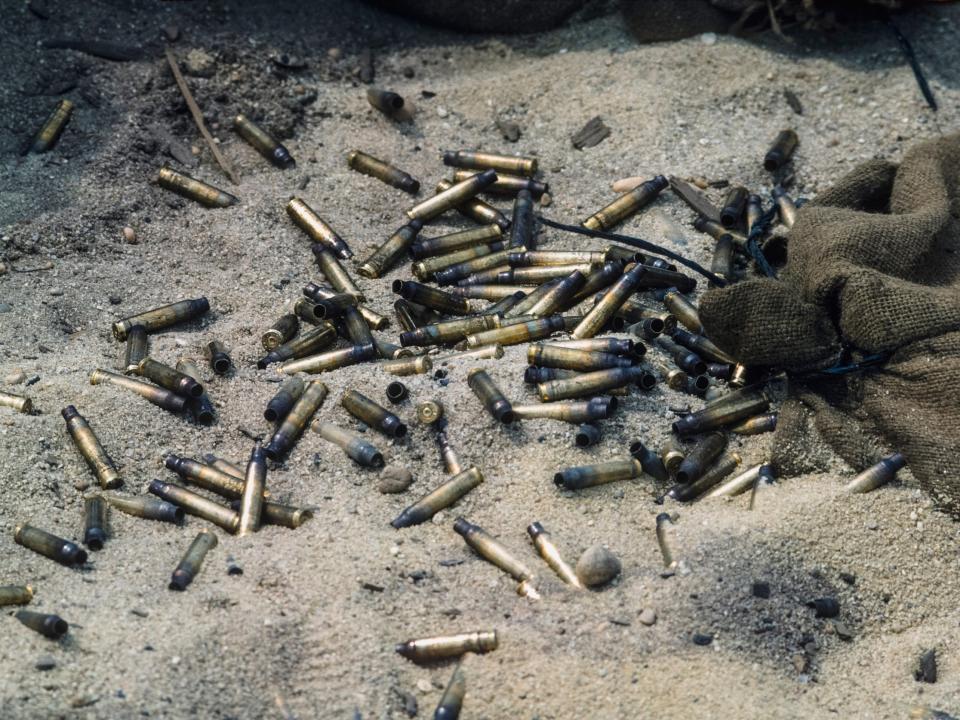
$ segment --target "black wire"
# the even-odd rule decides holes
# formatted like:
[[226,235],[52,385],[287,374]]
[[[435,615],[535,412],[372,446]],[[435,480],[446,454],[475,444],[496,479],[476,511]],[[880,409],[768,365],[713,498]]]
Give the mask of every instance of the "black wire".
[[918,85],[929,107],[936,112],[938,109],[938,105],[913,48],[907,37],[903,34],[890,17],[887,22],[899,43],[903,53],[911,67]]
[[759,244],[760,239],[766,234],[777,213],[777,206],[775,202],[767,211],[762,214],[760,218],[752,227],[746,243],[746,250],[763,274],[769,277],[776,277],[776,273],[763,253]]
[[623,235],[594,230],[579,226],[568,225],[554,221],[538,215],[537,219],[545,225],[560,230],[597,238],[620,242],[649,252],[658,255],[662,255],[671,259],[702,275],[717,287],[723,287],[727,285],[727,281],[704,268],[694,261],[665,248],[648,241]]

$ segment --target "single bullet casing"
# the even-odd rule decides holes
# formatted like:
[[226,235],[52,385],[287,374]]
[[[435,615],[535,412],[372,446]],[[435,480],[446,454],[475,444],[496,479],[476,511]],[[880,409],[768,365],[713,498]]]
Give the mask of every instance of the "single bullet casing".
[[103,498],[98,495],[90,495],[84,499],[84,544],[91,550],[98,551],[102,549],[107,538],[106,525],[106,503]]
[[497,224],[490,224],[479,227],[468,229],[432,238],[419,239],[410,246],[410,253],[414,259],[421,260],[431,257],[447,255],[463,249],[493,243],[501,240],[503,233],[502,229]]
[[129,330],[138,325],[142,326],[147,333],[166,328],[181,322],[186,322],[206,313],[209,309],[209,301],[204,297],[195,299],[184,300],[150,310],[115,322],[112,326],[113,336],[120,342],[126,341]]
[[527,527],[527,531],[538,552],[548,565],[558,576],[565,583],[577,589],[583,589],[583,586],[572,567],[566,563],[549,534],[540,522],[534,522]]
[[609,418],[616,409],[618,404],[615,398],[603,396],[586,401],[565,401],[549,403],[541,403],[533,405],[513,405],[512,409],[516,417],[520,419],[553,419],[576,424],[591,423],[597,420]]
[[442,429],[437,432],[436,437],[441,459],[445,472],[450,475],[458,475],[465,470],[462,460],[459,455],[451,445],[445,430]]
[[678,367],[694,377],[705,374],[707,370],[707,364],[700,356],[675,342],[670,338],[661,335],[656,338],[656,344],[668,355]]
[[523,343],[544,338],[563,330],[565,326],[564,318],[559,315],[533,320],[468,335],[465,339],[467,347],[474,348],[494,344],[505,346]]
[[516,419],[510,403],[483,368],[473,368],[468,373],[467,378],[468,386],[481,401],[489,413],[499,422],[510,424]]
[[742,186],[733,186],[728,191],[725,197],[720,213],[720,222],[726,228],[733,228],[739,225],[744,213],[749,192]]
[[757,509],[760,497],[764,495],[768,489],[775,485],[776,476],[772,466],[768,464],[765,464],[760,466],[755,480],[753,484],[748,507],[752,511]]
[[676,528],[669,514],[665,513],[660,513],[656,519],[656,531],[657,539],[663,560],[664,567],[671,569],[675,567],[678,563],[678,559],[675,547],[675,536]]
[[135,325],[127,332],[121,369],[125,375],[136,374],[139,362],[149,354],[148,349],[148,337],[146,329],[141,325]]
[[334,253],[329,250],[321,243],[314,243],[311,248],[318,266],[323,275],[336,292],[354,294],[364,298],[363,294],[359,287],[339,261]]
[[362,276],[373,279],[381,277],[399,262],[407,253],[422,227],[422,223],[418,220],[413,220],[397,230],[365,260],[357,268],[357,272]]
[[399,119],[404,109],[405,103],[404,98],[395,92],[374,88],[368,88],[366,94],[367,99],[370,105],[391,119]]
[[[549,189],[548,184],[529,178],[498,171],[498,177],[497,181],[483,190],[485,194],[515,195],[521,191],[529,191],[534,199],[540,199]],[[476,173],[476,171],[466,170],[455,170],[453,178],[454,182],[460,182],[467,179]]]
[[414,662],[432,662],[460,656],[469,652],[480,654],[495,650],[498,645],[497,631],[479,631],[454,635],[410,640],[399,644],[395,648],[397,653]]
[[469,301],[464,298],[460,298],[438,289],[432,288],[417,282],[396,280],[392,286],[393,292],[401,295],[404,299],[446,314],[461,315],[467,315],[471,313]]
[[741,464],[741,457],[736,453],[729,453],[721,458],[696,480],[685,484],[681,483],[674,486],[665,495],[680,502],[687,502],[696,499],[714,487],[735,470]]
[[465,151],[444,151],[442,157],[444,165],[466,169],[483,170],[490,169],[513,175],[532,177],[536,175],[538,168],[538,159],[534,158]]
[[334,370],[374,359],[377,355],[375,347],[372,343],[368,345],[357,345],[330,351],[284,362],[279,369],[281,373],[290,374],[303,372],[315,374]]
[[575,443],[576,447],[583,448],[589,447],[598,444],[602,438],[602,434],[600,428],[596,424],[590,423],[584,423],[579,426],[575,436]]
[[687,435],[711,430],[733,424],[750,417],[766,412],[769,408],[769,397],[762,393],[745,388],[729,394],[699,411],[684,416],[673,423],[673,431],[680,435]]
[[384,463],[382,455],[374,446],[358,435],[328,422],[315,421],[312,425],[312,429],[325,440],[337,445],[353,460],[362,466],[376,468],[382,467]]
[[765,413],[748,419],[729,428],[731,432],[741,435],[755,435],[773,431],[776,429],[778,413]]
[[537,343],[528,346],[527,359],[529,364],[539,366],[574,370],[583,372],[618,367],[631,367],[635,363],[632,358],[623,357],[609,353],[562,347],[552,344]]
[[647,447],[640,441],[634,441],[629,448],[630,453],[633,458],[640,461],[643,472],[650,476],[659,482],[666,482],[669,478],[669,474],[660,456],[655,452]]
[[14,538],[16,543],[66,566],[83,565],[87,559],[87,553],[77,544],[59,537],[39,528],[24,524],[19,524],[14,531]]
[[513,207],[513,213],[511,218],[509,246],[512,248],[516,247],[535,248],[536,225],[534,211],[534,203],[532,193],[528,190],[522,190],[517,193]]
[[683,484],[692,483],[702,476],[709,466],[720,454],[725,449],[727,442],[725,435],[721,432],[711,432],[698,441],[688,452],[676,472],[676,482]]
[[878,488],[892,480],[898,471],[906,465],[906,458],[901,453],[894,453],[857,475],[844,489],[849,493],[866,493]]
[[287,148],[272,137],[269,133],[242,114],[238,114],[234,119],[233,124],[234,130],[258,152],[276,166],[280,168],[288,168],[294,166],[295,162]]
[[5,586],[0,586],[0,607],[12,605],[20,605],[29,603],[33,597],[33,587],[28,585],[23,586],[7,585]]
[[143,359],[138,366],[138,374],[152,381],[158,385],[185,398],[198,398],[204,394],[203,386],[187,374],[170,367],[148,357]]
[[731,235],[724,235],[717,242],[714,251],[711,263],[711,272],[722,279],[730,281],[733,276],[733,240]]
[[34,138],[29,148],[30,152],[35,154],[47,152],[53,148],[63,131],[72,113],[74,106],[73,102],[63,98],[58,103]]
[[583,221],[582,225],[588,229],[602,231],[611,229],[653,202],[663,189],[669,185],[668,180],[663,175],[658,175],[651,179],[641,184],[632,190],[620,196],[614,201]]
[[[724,227],[719,221],[719,214],[716,220],[712,220],[702,217],[697,218],[694,222],[694,227],[697,231],[705,233],[718,240],[725,235],[730,235],[736,245],[743,247],[747,240],[746,236],[736,230]],[[749,213],[751,212],[749,197],[746,210],[748,219],[748,227],[751,222]]]
[[777,206],[780,221],[787,229],[792,228],[796,218],[797,206],[793,200],[782,187],[778,186],[773,189],[772,194]]
[[419,346],[440,345],[459,341],[472,334],[499,327],[501,319],[497,316],[478,315],[424,326],[401,334],[399,339],[402,346]]
[[495,170],[485,170],[461,182],[454,184],[408,210],[406,214],[411,219],[416,219],[425,222],[473,198],[485,188],[492,184],[498,179]]
[[216,469],[241,481],[245,479],[245,468],[242,467],[223,458],[220,458],[210,453],[203,455],[203,462],[208,465]]
[[451,506],[485,480],[479,470],[474,466],[456,475],[404,510],[400,514],[390,525],[398,529],[420,524],[430,519],[438,512]]
[[[510,220],[501,212],[477,197],[473,197],[456,206],[456,210],[462,215],[481,225],[495,224],[505,231],[510,227]],[[441,180],[436,187],[436,192],[439,193],[450,189],[454,184],[447,180]]]
[[407,427],[397,416],[366,396],[354,390],[346,390],[341,398],[341,404],[349,413],[369,426],[393,438],[403,438],[407,433]]
[[278,459],[288,451],[300,436],[315,413],[322,404],[328,392],[327,386],[319,381],[313,381],[308,384],[304,392],[284,419],[264,449],[268,457],[273,460]]
[[33,408],[31,399],[3,392],[0,392],[0,407],[7,407],[11,408],[17,412],[27,414],[32,414]]
[[[212,424],[217,416],[212,403],[205,391],[198,396],[188,400],[188,407],[195,420],[202,424]],[[202,377],[199,368],[193,360],[182,356],[176,363],[176,371],[192,379],[198,383],[202,383]]]
[[389,185],[414,195],[420,190],[420,183],[409,174],[386,162],[358,150],[352,150],[347,157],[347,163],[350,168],[363,174],[376,178]]
[[518,560],[498,541],[491,536],[482,528],[469,522],[464,517],[458,517],[453,524],[453,528],[477,554],[509,575],[516,581],[521,582],[533,579],[533,574],[523,563]]
[[84,417],[77,410],[73,405],[69,405],[60,412],[66,422],[67,430],[79,452],[95,475],[103,489],[113,489],[121,486],[123,482],[115,466]]
[[237,534],[243,536],[256,532],[260,529],[263,495],[265,489],[267,471],[266,454],[258,441],[251,454],[246,470],[245,477],[239,511],[239,518]]
[[239,515],[230,508],[208,499],[183,487],[153,479],[149,485],[148,489],[150,493],[162,499],[177,505],[187,513],[208,521],[232,533],[236,532],[239,522]]
[[790,128],[780,131],[765,155],[764,160],[764,168],[769,172],[774,172],[778,170],[790,160],[799,142],[798,137],[795,131]]
[[337,336],[335,328],[330,323],[325,323],[304,333],[296,338],[278,346],[257,362],[258,369],[264,369],[270,364],[313,355],[327,349],[336,342]]
[[225,345],[218,341],[212,341],[204,345],[204,354],[215,373],[222,375],[228,373],[232,366],[232,361]]
[[174,454],[170,454],[165,457],[164,462],[166,468],[179,475],[185,480],[192,484],[215,493],[223,497],[234,499],[241,497],[243,493],[244,480],[224,471],[190,458],[185,458]]
[[184,591],[192,582],[199,573],[207,553],[218,545],[217,535],[210,531],[205,529],[200,531],[191,544],[172,575],[169,586],[170,590]]
[[731,479],[715,487],[707,493],[706,498],[723,497],[731,497],[741,494],[752,488],[758,476],[761,465],[757,465],[743,472]]
[[264,419],[270,422],[277,422],[283,420],[303,393],[306,386],[303,380],[298,377],[290,377],[283,382],[275,395],[268,403],[264,413]]
[[406,399],[409,395],[409,390],[404,384],[398,381],[390,382],[385,391],[388,400],[394,404],[398,404]]
[[308,205],[302,199],[294,197],[288,202],[286,209],[289,216],[297,226],[301,228],[310,238],[340,258],[345,260],[353,257],[353,252],[340,236]]
[[572,299],[586,281],[585,275],[579,268],[563,278],[536,300],[527,312],[536,317],[545,317],[566,310],[575,305]]
[[160,499],[145,495],[129,497],[110,492],[101,494],[105,501],[115,508],[127,514],[140,518],[174,523],[178,524],[183,521],[184,515],[182,508]]
[[679,344],[691,350],[707,360],[717,363],[732,364],[736,364],[736,359],[724,352],[705,336],[691,333],[684,330],[676,330],[672,335],[672,339]]
[[15,618],[28,628],[51,639],[58,639],[67,633],[69,628],[68,623],[58,616],[54,614],[46,614],[34,612],[26,610],[20,610],[15,613]]
[[568,490],[578,490],[607,483],[639,477],[643,472],[641,464],[638,460],[631,458],[630,459],[618,460],[592,465],[568,468],[555,474],[554,484]]
[[423,355],[411,358],[403,358],[382,362],[378,364],[381,369],[390,374],[400,376],[408,376],[418,374],[423,374],[429,372],[433,367],[431,359],[428,356]]
[[[508,304],[498,314],[503,315],[520,301],[527,296],[527,289],[518,286],[494,284],[490,285],[481,285],[459,286],[450,288],[449,292],[460,297],[489,300],[498,303],[503,302]],[[481,314],[493,314],[493,305],[481,311]]]
[[613,389],[636,383],[641,389],[649,390],[656,384],[656,378],[651,373],[637,366],[627,368],[615,368],[584,373],[574,378],[567,378],[547,381],[538,385],[537,390],[542,402],[550,402],[572,398],[600,395]]
[[461,661],[455,668],[433,715],[433,720],[458,720],[466,692],[466,680]]
[[671,475],[675,474],[686,456],[686,448],[678,442],[674,438],[670,438],[661,449],[660,456],[664,466]]
[[647,266],[636,265],[617,280],[604,295],[602,299],[587,313],[579,324],[572,331],[571,336],[576,339],[589,338],[594,336],[603,328],[629,296],[637,290],[643,277],[650,270]]
[[439,401],[433,400],[429,400],[418,403],[416,409],[417,418],[420,423],[426,425],[431,425],[436,423],[442,419],[444,414],[444,410],[443,406]]
[[168,167],[164,167],[159,170],[158,181],[160,186],[181,196],[195,201],[207,207],[222,208],[232,206],[240,201],[237,197],[214,186]]
[[264,332],[261,338],[261,342],[264,349],[269,352],[275,349],[293,339],[297,334],[299,330],[299,320],[297,316],[291,312],[280,317],[268,330]]

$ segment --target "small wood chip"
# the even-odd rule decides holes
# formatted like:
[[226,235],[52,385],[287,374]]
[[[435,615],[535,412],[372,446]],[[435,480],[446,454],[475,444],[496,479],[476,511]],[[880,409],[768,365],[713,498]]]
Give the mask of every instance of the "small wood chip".
[[572,140],[573,146],[577,149],[582,149],[596,146],[610,135],[611,129],[604,124],[600,116],[597,116],[592,119],[578,132],[572,136]]

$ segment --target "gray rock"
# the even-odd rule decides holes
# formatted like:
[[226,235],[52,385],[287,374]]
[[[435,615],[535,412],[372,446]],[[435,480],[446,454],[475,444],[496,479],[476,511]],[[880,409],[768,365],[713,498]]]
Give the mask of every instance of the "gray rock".
[[595,545],[585,551],[578,561],[576,567],[576,573],[581,582],[588,587],[597,587],[607,584],[619,575],[621,571],[621,562],[612,552],[600,545]]
[[386,467],[381,474],[381,478],[378,484],[378,490],[384,494],[394,494],[401,493],[407,490],[412,483],[413,479],[411,472],[405,467],[393,464]]
[[215,72],[216,66],[214,58],[209,54],[201,50],[195,49],[188,52],[184,60],[184,69],[187,74],[192,76],[208,78],[213,76]]
[[42,655],[37,661],[35,665],[36,669],[43,671],[49,671],[56,667],[56,661],[52,656],[46,655]]
[[638,619],[640,623],[647,626],[651,626],[655,624],[657,620],[657,614],[655,610],[651,608],[644,608],[641,612]]
[[11,312],[13,308],[10,304],[4,303],[0,303],[0,313],[7,313]]

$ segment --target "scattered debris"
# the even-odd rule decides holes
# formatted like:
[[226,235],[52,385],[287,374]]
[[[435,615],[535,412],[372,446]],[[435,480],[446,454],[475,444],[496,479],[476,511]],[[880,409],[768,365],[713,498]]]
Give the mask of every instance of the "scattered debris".
[[585,148],[593,147],[597,145],[610,135],[611,130],[604,123],[600,116],[596,116],[586,123],[583,128],[572,136],[572,142],[574,147],[581,150]]

